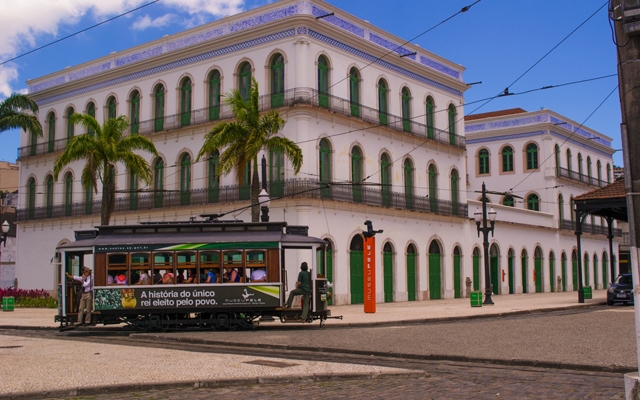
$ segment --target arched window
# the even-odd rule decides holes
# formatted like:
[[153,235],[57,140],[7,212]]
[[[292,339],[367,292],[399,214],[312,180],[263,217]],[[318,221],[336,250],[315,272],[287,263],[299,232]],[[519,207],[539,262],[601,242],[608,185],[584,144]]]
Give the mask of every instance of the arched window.
[[161,158],[157,158],[154,164],[154,207],[158,208],[163,207],[164,191],[164,160]]
[[450,144],[455,145],[457,141],[456,140],[456,135],[457,133],[456,128],[456,124],[457,114],[455,106],[451,103],[448,108],[448,124],[449,138]]
[[501,152],[502,162],[502,172],[513,172],[514,170],[513,155],[513,151],[512,147],[508,146],[504,146]]
[[489,151],[484,148],[479,150],[478,155],[478,174],[481,175],[485,175],[490,173],[490,162]]
[[530,210],[536,211],[540,211],[539,198],[537,194],[530,194],[527,198],[527,209]]
[[571,178],[572,178],[572,154],[570,149],[567,149],[566,153],[567,163],[568,177]]
[[440,245],[436,240],[432,240],[429,246],[429,263],[428,267],[429,293],[429,299],[440,299],[442,294],[441,292],[442,284],[441,280],[442,272],[441,274],[442,268],[441,262],[442,258],[442,251]]
[[190,77],[186,77],[182,79],[180,86],[180,116],[181,126],[186,126],[190,125],[191,121],[192,97],[192,83]]
[[387,153],[383,153],[380,160],[381,182],[382,204],[383,206],[388,207],[391,205],[391,193],[392,189],[391,182],[391,163],[389,155]]
[[[96,114],[96,110],[95,105],[93,102],[89,102],[87,106],[86,114],[95,118]],[[86,133],[90,135],[91,136],[93,136],[95,132],[94,131],[92,128],[88,127]]]
[[73,176],[71,172],[66,172],[64,180],[64,204],[65,216],[71,216],[72,212],[73,196]]
[[329,89],[329,64],[327,58],[323,55],[319,56],[317,65],[318,67],[318,99],[320,107],[327,108],[329,107],[328,95]]
[[181,205],[190,205],[191,183],[191,157],[188,153],[184,153],[180,158],[180,193]]
[[570,200],[570,218],[572,225],[575,220],[575,203],[572,197]]
[[135,90],[131,93],[130,104],[130,123],[131,133],[135,134],[139,133],[140,115],[140,95],[139,91]]
[[351,116],[360,117],[360,74],[356,67],[351,67],[349,74],[349,92],[350,106]]
[[602,173],[602,165],[600,160],[597,160],[596,166],[597,172],[597,177],[598,181],[597,185],[599,186],[603,186]]
[[606,166],[607,182],[608,184],[611,183],[611,167],[609,163],[608,162]]
[[251,65],[247,62],[245,62],[240,65],[238,76],[238,89],[240,92],[242,99],[246,101],[249,100],[251,84],[251,75],[252,77],[251,69]]
[[48,175],[45,180],[46,187],[45,190],[45,195],[46,217],[51,219],[53,211],[53,199],[54,181],[52,175]]
[[284,58],[281,54],[277,54],[272,57],[270,67],[271,71],[270,76],[271,82],[271,108],[282,107],[284,104],[284,75],[285,71],[284,66]]
[[536,293],[539,293],[543,291],[543,272],[542,268],[543,258],[543,253],[540,247],[538,245],[534,251],[534,268],[533,275]]
[[430,138],[435,138],[435,104],[434,99],[428,95],[426,103],[426,115],[427,137]]
[[332,179],[332,172],[331,174],[332,167],[331,146],[327,139],[321,139],[319,145],[319,153],[318,157],[319,161],[319,174],[321,186],[321,196],[325,198],[330,197],[331,193],[331,189],[328,185]]
[[139,179],[138,174],[129,172],[129,206],[130,210],[138,210],[138,201],[139,195],[138,191],[139,187]]
[[284,195],[285,176],[284,161],[284,154],[280,148],[274,148],[269,151],[269,194],[273,197],[279,197]]
[[402,102],[402,113],[403,131],[407,132],[411,132],[411,95],[408,88],[404,87],[401,94]]
[[562,194],[559,194],[558,197],[558,218],[561,229],[563,227],[564,215],[564,205],[563,198]]
[[411,159],[407,158],[404,162],[404,182],[405,200],[405,204],[407,209],[413,209],[414,205],[414,168]]
[[407,248],[406,264],[407,270],[407,283],[408,301],[416,301],[416,249],[413,244],[409,244]]
[[220,114],[221,86],[221,76],[219,70],[214,70],[209,73],[208,80],[208,96],[209,118],[210,121],[217,120],[220,118]]
[[55,115],[52,111],[48,115],[47,119],[48,125],[48,152],[53,152],[55,148]]
[[220,182],[219,178],[217,174],[217,170],[219,163],[219,152],[216,150],[210,154],[208,161],[208,203],[215,203],[219,201],[219,190]]
[[165,87],[161,84],[157,84],[154,90],[154,131],[156,132],[160,131],[164,129],[165,102]]
[[74,136],[75,126],[71,121],[71,117],[74,113],[74,109],[73,107],[69,107],[67,111],[66,120],[67,118],[67,139],[69,139],[73,137]]
[[555,160],[556,176],[560,176],[560,170],[561,166],[560,159],[560,149],[559,145],[556,144],[555,147]]
[[578,174],[579,174],[578,178],[580,181],[584,181],[583,170],[583,159],[581,153],[578,153],[577,159],[578,165]]
[[592,177],[592,162],[590,156],[588,156],[587,159],[587,174],[588,182],[589,184],[593,184]]
[[29,220],[34,219],[35,215],[35,207],[36,189],[35,178],[30,178],[27,183],[27,200],[28,218]]
[[437,176],[437,172],[436,168],[434,164],[430,164],[428,168],[428,186],[429,194],[430,212],[437,212],[438,208],[438,201]]
[[526,164],[527,170],[534,170],[538,169],[539,164],[538,157],[538,147],[535,143],[531,143],[526,146]]
[[112,96],[108,98],[107,103],[107,119],[115,119],[117,116],[116,104],[116,100],[114,96]]
[[502,200],[502,204],[506,206],[513,207],[515,206],[515,202],[513,197],[508,195],[506,196],[504,196]]
[[363,155],[361,149],[357,146],[353,146],[351,153],[351,181],[353,184],[352,188],[353,198],[353,202],[362,202],[362,190],[361,183],[363,176]]
[[380,124],[386,126],[388,122],[388,93],[389,91],[387,83],[384,79],[380,79],[378,85],[378,101],[379,109],[378,111]]
[[454,169],[451,173],[451,191],[452,213],[454,215],[458,215],[459,207],[459,176],[458,171]]

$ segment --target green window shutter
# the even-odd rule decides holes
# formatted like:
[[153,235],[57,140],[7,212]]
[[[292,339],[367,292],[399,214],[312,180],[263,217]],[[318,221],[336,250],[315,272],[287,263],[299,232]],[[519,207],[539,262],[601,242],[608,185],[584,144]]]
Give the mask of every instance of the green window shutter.
[[220,75],[218,71],[214,71],[211,76],[211,78],[209,81],[209,121],[217,120],[220,118],[220,114],[221,84]]
[[318,60],[318,98],[320,107],[329,108],[328,95],[329,88],[328,77],[329,70],[328,66],[328,62],[324,56],[320,56]]
[[391,168],[390,159],[386,153],[381,156],[381,183],[382,205],[388,208],[391,204]]
[[349,78],[349,84],[350,92],[349,90],[350,100],[350,104],[351,116],[360,118],[360,81],[359,76],[356,70],[352,68]]
[[191,185],[191,159],[188,153],[182,156],[180,167],[180,193],[181,205],[190,205]]
[[165,94],[163,86],[159,86],[156,90],[154,102],[154,132],[162,131],[164,128],[164,105],[165,101],[164,96]]
[[280,197],[284,195],[284,153],[279,149],[271,149],[269,152],[269,193],[273,199],[275,197]]
[[408,91],[405,87],[402,92],[402,117],[403,131],[407,132],[411,132],[411,124],[410,101],[410,95]]
[[181,100],[180,104],[181,122],[181,126],[187,126],[191,124],[191,106],[192,88],[190,79],[185,78],[181,87]]
[[435,132],[434,125],[435,127],[434,114],[435,105],[432,98],[428,96],[426,106],[426,114],[427,136],[429,138],[435,138]]
[[502,151],[502,166],[503,172],[512,172],[513,170],[513,152],[511,147],[505,147]]
[[361,184],[362,178],[362,154],[359,148],[355,147],[352,151],[352,155],[351,159],[352,163],[352,173],[351,180],[353,184],[352,188],[353,200],[355,202],[362,202],[362,188]]
[[537,145],[533,144],[529,144],[526,149],[527,159],[527,169],[530,170],[534,170],[538,168],[538,149]]
[[273,108],[282,107],[284,104],[284,60],[282,55],[277,55],[274,60],[271,66],[271,107]]
[[163,207],[164,193],[164,183],[163,185],[164,177],[164,163],[162,159],[158,159],[155,164],[154,169],[154,207],[159,208]]
[[[94,103],[89,103],[87,110],[87,114],[95,118],[95,107]],[[93,136],[95,133],[93,129],[92,128],[88,128],[87,130],[87,134],[88,134],[93,137]]]
[[131,133],[135,134],[139,133],[140,115],[140,97],[137,91],[132,98],[131,101],[130,119],[130,123]]
[[71,216],[72,212],[73,196],[73,178],[71,173],[67,173],[65,179],[65,194],[64,198],[65,216]]
[[48,152],[53,152],[55,148],[55,115],[52,113],[49,114],[48,123]]
[[331,167],[332,169],[331,149],[326,139],[322,139],[320,142],[319,155],[319,172],[321,187],[321,196],[324,198],[329,198],[331,194],[331,187],[326,184],[331,183]]
[[406,159],[404,163],[404,178],[405,200],[405,205],[407,209],[411,210],[414,206],[414,170],[413,165],[410,159]]
[[73,138],[74,134],[75,128],[74,124],[70,122],[71,117],[74,113],[74,109],[73,108],[69,108],[67,112],[67,139]]
[[385,81],[380,80],[378,87],[378,97],[379,109],[378,111],[380,124],[384,126],[388,125],[388,92]]

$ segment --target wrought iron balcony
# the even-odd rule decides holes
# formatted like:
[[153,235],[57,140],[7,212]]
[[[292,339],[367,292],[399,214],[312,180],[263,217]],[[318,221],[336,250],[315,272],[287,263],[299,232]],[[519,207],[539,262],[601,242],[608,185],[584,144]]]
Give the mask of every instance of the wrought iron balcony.
[[[467,204],[428,198],[424,196],[408,195],[374,187],[359,185],[328,184],[306,179],[293,179],[284,181],[271,182],[269,188],[272,201],[282,197],[322,199],[333,201],[364,204],[370,206],[383,207],[467,218]],[[215,189],[203,188],[186,191],[166,191],[154,193],[129,193],[116,199],[114,214],[125,212],[193,206],[205,206],[210,204],[248,202],[249,186],[230,185]],[[76,217],[91,215],[100,215],[102,201],[98,200],[90,203],[80,202],[67,205],[63,204],[23,209],[18,210],[18,221],[39,220],[55,218]]]
[[[606,225],[602,226],[602,225],[583,223],[582,226],[582,232],[584,233],[598,235],[608,235],[608,226]],[[561,220],[560,223],[560,229],[566,230],[575,231],[576,227],[576,222],[571,220]],[[613,228],[612,232],[615,237],[622,237],[622,230],[618,228]]]
[[583,183],[587,185],[598,187],[605,187],[608,183],[595,177],[591,177],[562,167],[556,167],[556,176],[564,178]]
[[[466,147],[465,137],[454,134],[410,120],[390,114],[380,112],[376,109],[353,103],[349,100],[322,93],[310,88],[294,88],[277,95],[264,95],[259,97],[259,109],[263,111],[284,107],[292,107],[304,105],[322,108],[335,113],[360,119],[375,125],[379,125],[415,136],[462,149]],[[147,135],[174,130],[189,126],[197,126],[217,121],[233,118],[231,110],[225,103],[219,106],[203,108],[186,113],[181,113],[143,121],[130,126],[127,135],[131,132],[143,135]],[[64,138],[49,142],[38,143],[18,148],[17,158],[20,160],[33,156],[63,151],[68,139]]]

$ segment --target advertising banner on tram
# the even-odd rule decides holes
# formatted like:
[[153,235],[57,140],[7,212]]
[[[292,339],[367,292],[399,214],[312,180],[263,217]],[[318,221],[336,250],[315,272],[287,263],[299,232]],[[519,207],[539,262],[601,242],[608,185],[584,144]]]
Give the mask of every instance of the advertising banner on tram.
[[95,288],[94,299],[95,310],[148,310],[172,308],[179,309],[191,309],[217,307],[242,307],[261,306],[276,307],[280,306],[280,286],[259,285],[233,286],[215,285],[217,286],[141,287],[119,287]]

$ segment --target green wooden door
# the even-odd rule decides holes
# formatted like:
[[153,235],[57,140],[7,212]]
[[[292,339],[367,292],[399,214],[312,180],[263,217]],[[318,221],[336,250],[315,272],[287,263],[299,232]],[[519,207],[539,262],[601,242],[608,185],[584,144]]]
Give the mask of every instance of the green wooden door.
[[536,293],[540,293],[543,291],[543,287],[542,282],[543,284],[542,269],[542,258],[540,258],[536,257],[535,259],[534,257],[535,277],[535,287]]
[[572,260],[572,275],[573,291],[577,291],[578,289],[578,271],[577,260],[573,259]]
[[567,287],[566,266],[567,268],[566,261],[567,261],[566,258],[562,258],[564,259],[561,259],[561,267],[562,287],[562,291],[565,292],[567,291]]
[[364,269],[363,258],[363,251],[350,250],[350,282],[351,304],[362,304],[364,301],[364,278],[363,273]]
[[525,256],[521,258],[521,271],[522,281],[523,293],[527,293],[527,260],[526,256]]
[[415,267],[416,253],[407,253],[407,281],[408,301],[416,301],[416,274]]
[[[328,281],[328,282],[333,283],[333,252],[331,248],[330,247],[327,251],[326,258],[326,277]],[[330,296],[328,301],[328,305],[332,305],[333,303],[333,296]]]
[[393,302],[393,253],[385,251],[383,254],[383,264],[384,286],[384,302]]
[[591,284],[590,274],[589,269],[589,261],[588,259],[584,259],[583,263],[584,263],[583,267],[584,273],[584,278],[585,286],[590,286]]
[[435,254],[429,254],[429,283],[430,299],[441,299],[441,255],[437,253]]
[[593,264],[593,287],[594,291],[598,286],[597,265],[597,259],[594,259]]
[[494,294],[499,294],[499,278],[498,257],[496,256],[491,256],[490,259],[491,274],[492,292]]
[[550,288],[551,292],[555,292],[556,291],[556,287],[555,283],[556,279],[555,274],[555,259],[550,257],[549,262],[549,270]]
[[454,254],[453,262],[454,266],[454,298],[461,298],[461,256],[458,254]]
[[509,294],[515,294],[515,262],[515,257],[513,256],[509,256],[508,258],[508,262],[509,284]]
[[478,255],[474,255],[473,258],[473,290],[475,291],[479,291],[480,289],[480,256]]
[[602,265],[603,286],[603,288],[607,288],[609,282],[608,275],[608,270],[607,259],[603,258]]

